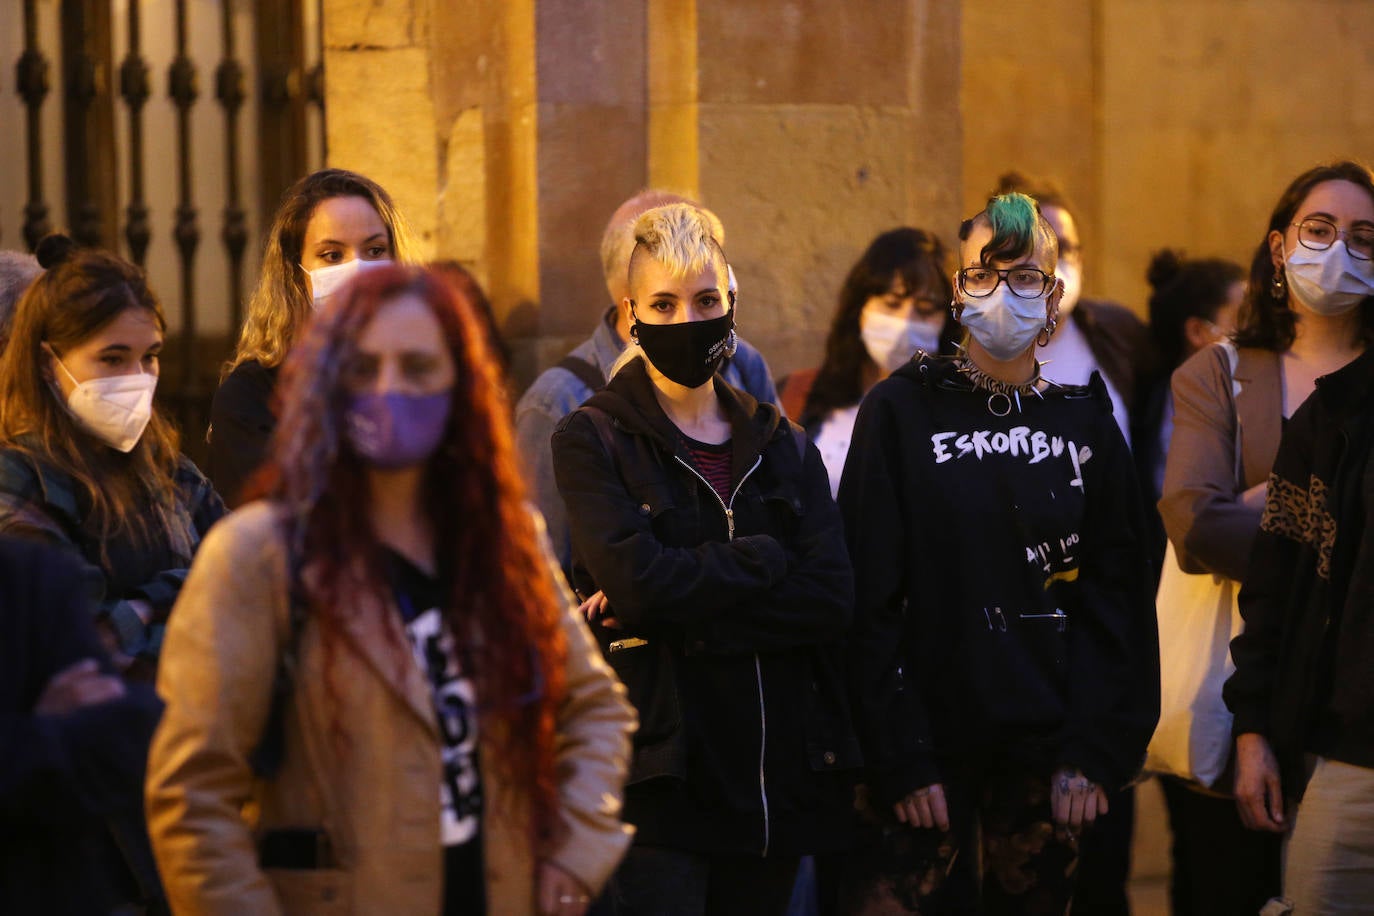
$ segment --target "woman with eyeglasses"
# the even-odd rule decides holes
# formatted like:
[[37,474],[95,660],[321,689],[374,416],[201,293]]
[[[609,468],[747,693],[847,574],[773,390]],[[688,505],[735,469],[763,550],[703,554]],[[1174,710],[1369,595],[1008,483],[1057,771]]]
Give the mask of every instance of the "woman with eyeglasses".
[[[1374,893],[1374,836],[1369,831],[1374,794],[1374,704],[1371,699],[1370,549],[1369,544],[1370,344],[1374,339],[1374,173],[1346,160],[1304,172],[1282,193],[1254,259],[1238,343],[1267,369],[1270,385],[1256,393],[1242,384],[1233,401],[1239,422],[1242,480],[1231,483],[1232,443],[1226,419],[1232,388],[1186,386],[1186,364],[1174,381],[1176,401],[1183,390],[1214,397],[1197,408],[1195,456],[1207,455],[1215,474],[1170,503],[1169,482],[1185,477],[1174,465],[1183,446],[1180,403],[1162,507],[1180,557],[1244,582],[1238,605],[1246,626],[1230,647],[1236,670],[1222,691],[1234,717],[1236,803],[1244,826],[1275,835],[1290,831],[1282,888],[1299,913],[1364,911]],[[1243,398],[1262,399],[1267,408],[1264,450],[1248,439]],[[1212,535],[1179,526],[1181,509],[1211,520]],[[1278,865],[1271,852],[1264,877],[1271,890]],[[1287,806],[1300,799],[1295,823]]]
[[859,913],[885,895],[885,905],[910,912],[1066,912],[1072,896],[1079,837],[1107,807],[1108,794],[1135,777],[1158,713],[1157,639],[1145,551],[1145,526],[1131,459],[1100,377],[1085,386],[1064,386],[1043,379],[1034,353],[1052,334],[1064,285],[1056,277],[1056,237],[1031,198],[1014,193],[996,197],[962,226],[953,310],[966,332],[965,350],[953,358],[925,356],[899,369],[870,392],[861,407],[839,497],[856,578],[856,613],[848,644],[853,703],[866,763],[868,809],[881,836],[851,859],[840,908]]

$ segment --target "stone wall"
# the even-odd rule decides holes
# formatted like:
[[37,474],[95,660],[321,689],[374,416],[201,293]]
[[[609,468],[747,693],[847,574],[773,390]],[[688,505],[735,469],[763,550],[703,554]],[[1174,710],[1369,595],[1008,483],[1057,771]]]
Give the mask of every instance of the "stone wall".
[[393,192],[431,254],[473,265],[486,284],[515,353],[517,386],[584,337],[608,303],[596,254],[603,223],[621,201],[651,183],[700,197],[725,220],[729,253],[741,283],[741,328],[781,373],[816,362],[844,271],[875,233],[899,224],[950,225],[957,216],[960,161],[958,12],[937,0],[885,0],[845,6],[817,0],[802,2],[699,0],[465,0],[325,0],[329,162],[365,171]]
[[1058,177],[1078,207],[1085,241],[1087,291],[1119,300],[1143,313],[1149,290],[1143,275],[1153,250],[1182,246],[1192,255],[1229,257],[1248,266],[1274,203],[1286,183],[1310,165],[1340,157],[1374,158],[1374,108],[1366,103],[1374,89],[1374,16],[1365,0],[1037,0],[1030,20],[1000,0],[964,0],[963,14],[964,209],[973,213],[999,172],[1011,166]]

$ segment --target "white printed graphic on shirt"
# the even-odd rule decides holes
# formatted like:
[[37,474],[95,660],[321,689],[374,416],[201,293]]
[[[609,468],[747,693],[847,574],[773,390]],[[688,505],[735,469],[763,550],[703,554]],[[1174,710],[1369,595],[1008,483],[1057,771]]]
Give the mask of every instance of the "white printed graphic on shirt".
[[463,844],[477,837],[481,807],[481,795],[477,757],[477,726],[475,688],[472,680],[462,675],[452,636],[444,626],[437,607],[417,615],[406,627],[414,656],[434,688],[435,707],[440,732],[443,775],[440,788],[441,808],[441,839],[444,846]]

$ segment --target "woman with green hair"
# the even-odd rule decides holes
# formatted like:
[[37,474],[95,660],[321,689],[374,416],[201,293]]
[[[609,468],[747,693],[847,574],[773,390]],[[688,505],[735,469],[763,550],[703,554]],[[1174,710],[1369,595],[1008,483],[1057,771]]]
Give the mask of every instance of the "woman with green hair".
[[1016,193],[993,197],[985,210],[962,224],[952,312],[966,332],[961,352],[954,357],[920,356],[874,387],[860,409],[839,495],[856,581],[856,620],[848,639],[851,697],[866,764],[867,806],[875,830],[841,879],[844,911],[864,911],[878,903],[919,912],[1065,913],[1071,901],[1080,837],[1107,808],[1108,795],[1135,777],[1158,714],[1158,642],[1147,559],[1145,525],[1131,458],[1099,375],[1082,387],[1044,380],[1034,351],[1052,336],[1064,285],[1056,276],[1057,240],[1033,199]]

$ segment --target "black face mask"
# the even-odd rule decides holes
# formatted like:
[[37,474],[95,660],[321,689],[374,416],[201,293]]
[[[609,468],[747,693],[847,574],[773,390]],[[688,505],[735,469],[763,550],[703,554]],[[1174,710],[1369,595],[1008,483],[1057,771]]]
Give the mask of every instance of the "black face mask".
[[734,328],[734,311],[732,307],[730,312],[713,319],[672,324],[647,324],[636,320],[632,326],[632,334],[653,366],[668,379],[687,388],[697,388],[709,381],[727,356],[731,354],[732,332]]

